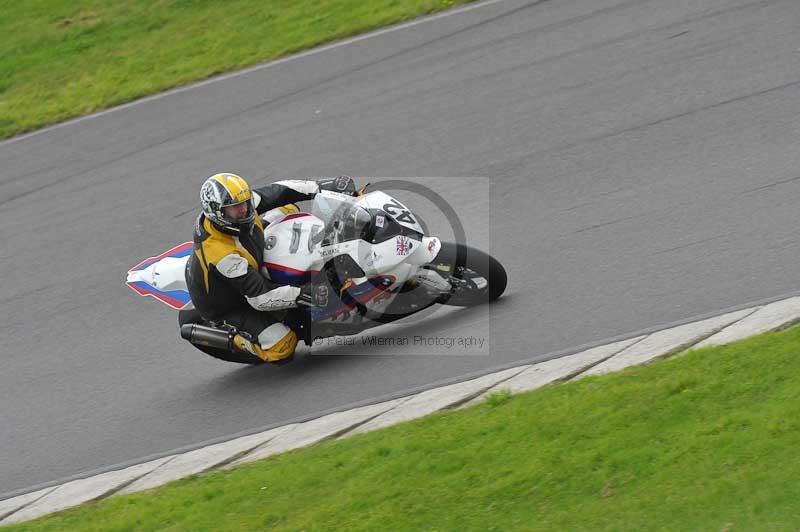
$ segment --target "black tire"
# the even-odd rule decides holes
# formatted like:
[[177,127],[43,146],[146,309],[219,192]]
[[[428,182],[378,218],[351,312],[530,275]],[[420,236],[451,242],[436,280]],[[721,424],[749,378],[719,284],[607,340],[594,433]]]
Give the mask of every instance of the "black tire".
[[[190,344],[194,347],[208,355],[224,361],[252,365],[258,365],[266,362],[254,355],[247,353],[243,353],[192,344]],[[180,310],[178,318],[179,328],[185,324],[206,324],[196,309]]]
[[500,262],[490,255],[478,249],[462,244],[442,242],[442,247],[434,262],[428,267],[445,276],[451,276],[459,279],[468,276],[472,272],[482,277],[488,281],[488,285],[482,289],[476,289],[461,291],[457,290],[454,294],[442,299],[441,303],[453,306],[468,307],[497,300],[504,292],[507,285],[507,274]]

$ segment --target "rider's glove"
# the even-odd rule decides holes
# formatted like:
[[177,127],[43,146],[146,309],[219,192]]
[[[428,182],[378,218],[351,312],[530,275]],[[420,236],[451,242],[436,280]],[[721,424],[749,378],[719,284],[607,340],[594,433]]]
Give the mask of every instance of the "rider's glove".
[[312,283],[307,283],[300,288],[300,293],[296,299],[297,306],[305,306],[326,307],[328,304],[328,286],[324,284]]
[[337,192],[353,196],[358,196],[358,191],[353,178],[346,175],[343,175],[333,178],[324,179],[317,181],[320,190],[325,190]]

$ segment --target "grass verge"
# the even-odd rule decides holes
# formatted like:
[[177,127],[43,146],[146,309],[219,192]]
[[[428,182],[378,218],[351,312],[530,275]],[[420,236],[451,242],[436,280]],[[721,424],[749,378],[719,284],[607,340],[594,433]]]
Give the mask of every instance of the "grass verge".
[[0,139],[118,104],[227,71],[290,54],[316,45],[447,8],[469,0],[234,0],[227,1],[188,0],[0,0]]
[[151,492],[115,497],[7,529],[13,530],[456,530],[796,530],[800,528],[800,362],[800,327],[768,334],[727,346],[693,351],[687,356],[513,396],[497,395],[489,403],[461,411],[442,413],[374,432],[276,456],[238,469],[182,480]]

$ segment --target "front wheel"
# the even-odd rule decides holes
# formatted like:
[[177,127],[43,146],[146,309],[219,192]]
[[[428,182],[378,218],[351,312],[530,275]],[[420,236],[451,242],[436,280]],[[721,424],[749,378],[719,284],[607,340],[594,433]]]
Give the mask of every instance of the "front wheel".
[[441,297],[439,302],[446,305],[468,307],[496,300],[503,294],[507,285],[507,275],[505,270],[498,260],[482,251],[463,244],[442,242],[442,246],[435,260],[427,266],[449,280],[453,286],[453,291]]

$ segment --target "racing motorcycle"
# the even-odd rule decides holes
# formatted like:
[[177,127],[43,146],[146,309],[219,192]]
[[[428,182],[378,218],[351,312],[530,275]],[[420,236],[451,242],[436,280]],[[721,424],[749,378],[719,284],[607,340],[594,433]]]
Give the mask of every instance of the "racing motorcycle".
[[[298,334],[307,346],[320,338],[355,335],[367,329],[402,319],[438,304],[469,307],[495,300],[503,294],[507,284],[507,275],[502,265],[487,253],[461,243],[442,242],[438,237],[427,236],[415,214],[397,199],[382,191],[371,191],[355,197],[331,191],[321,191],[311,200],[298,205],[300,211],[288,214],[266,225],[263,273],[276,283],[298,286],[313,282],[316,305],[275,313],[278,318]],[[187,242],[141,262],[129,270],[126,284],[140,295],[150,296],[178,310],[181,336],[203,352],[220,359],[237,363],[258,364],[263,362],[260,358],[236,348],[232,341],[234,334],[246,334],[227,324],[206,322],[192,306],[184,276],[185,267],[192,250],[192,242]]]

